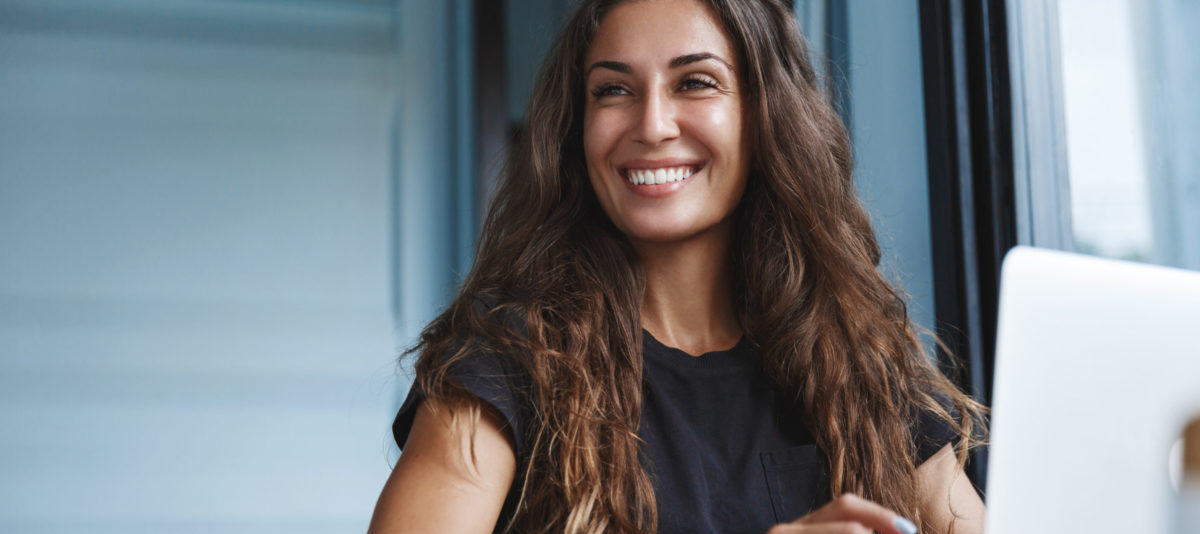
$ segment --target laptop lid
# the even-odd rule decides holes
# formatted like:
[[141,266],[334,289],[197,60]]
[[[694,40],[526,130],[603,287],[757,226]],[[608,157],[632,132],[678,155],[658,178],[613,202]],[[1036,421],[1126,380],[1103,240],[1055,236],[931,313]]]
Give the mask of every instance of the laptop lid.
[[1007,255],[1002,269],[987,493],[989,534],[1068,533],[1170,533],[1176,496],[1168,477],[1168,455],[1188,421],[1200,414],[1200,273],[1018,246]]

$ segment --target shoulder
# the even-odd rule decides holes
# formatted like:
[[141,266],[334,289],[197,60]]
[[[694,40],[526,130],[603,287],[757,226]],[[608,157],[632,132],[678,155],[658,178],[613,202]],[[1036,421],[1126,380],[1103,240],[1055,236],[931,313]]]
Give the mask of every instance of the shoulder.
[[[530,418],[532,402],[530,395],[528,374],[512,359],[503,355],[479,353],[452,364],[448,376],[471,397],[479,401],[490,411],[496,414],[502,423],[502,429],[509,434],[516,450],[522,451],[524,443],[524,431]],[[392,429],[397,444],[403,447],[412,429],[418,409],[428,397],[418,384],[414,383],[393,422]]]
[[[417,379],[412,386],[392,425],[393,433],[398,445],[403,446],[413,426],[418,409],[428,397],[480,401],[483,407],[498,416],[502,429],[508,436],[519,454],[524,448],[525,432],[533,415],[532,384],[531,376],[516,352],[521,349],[510,343],[499,342],[480,331],[463,331],[449,346],[438,353],[422,354]],[[520,327],[513,318],[518,314],[500,309],[494,303],[476,299],[471,306],[479,318],[495,326],[500,322],[509,323],[498,329],[512,334]],[[425,391],[422,385],[430,385],[430,391]]]
[[915,406],[915,417],[911,424],[916,454],[914,458],[914,464],[919,466],[931,458],[947,445],[955,446],[961,441],[963,437],[958,424],[959,412],[948,394],[934,392],[930,394],[936,406]]
[[486,404],[469,402],[460,404],[422,405],[415,409],[410,432],[401,444],[404,450],[381,494],[370,527],[369,532],[411,532],[437,530],[460,532],[492,532],[514,480],[516,465],[514,449],[503,429],[503,418]]

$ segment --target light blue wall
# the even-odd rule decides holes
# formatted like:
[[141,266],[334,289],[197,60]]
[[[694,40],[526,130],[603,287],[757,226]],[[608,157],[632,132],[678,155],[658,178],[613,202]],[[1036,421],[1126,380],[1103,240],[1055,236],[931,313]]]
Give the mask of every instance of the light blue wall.
[[407,346],[415,341],[421,329],[442,309],[471,265],[476,229],[473,199],[474,185],[471,77],[470,0],[433,1],[403,0],[397,6],[398,31],[397,38],[400,82],[395,131],[394,179],[397,214],[395,231],[397,300],[396,309],[401,343]]
[[925,121],[918,3],[914,0],[857,0],[848,3],[850,64],[848,69],[851,90],[852,122],[851,129],[856,159],[856,181],[860,194],[871,213],[877,234],[885,252],[883,271],[910,293],[910,318],[929,329],[934,326],[934,304],[925,131]]
[[506,52],[508,72],[508,84],[507,89],[509,117],[514,122],[519,121],[525,110],[537,72],[553,39],[566,21],[572,0],[511,0],[506,3]]
[[392,135],[397,82],[391,6],[386,2],[274,2],[5,0],[0,12],[0,532],[363,532],[388,468],[396,334],[392,311]]

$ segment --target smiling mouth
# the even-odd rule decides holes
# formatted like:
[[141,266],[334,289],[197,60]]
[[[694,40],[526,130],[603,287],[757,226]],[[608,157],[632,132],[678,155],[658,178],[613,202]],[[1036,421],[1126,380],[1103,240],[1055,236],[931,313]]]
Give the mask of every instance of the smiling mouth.
[[694,166],[678,166],[676,167],[666,167],[654,169],[626,169],[622,173],[625,179],[632,185],[658,185],[682,181],[698,171]]

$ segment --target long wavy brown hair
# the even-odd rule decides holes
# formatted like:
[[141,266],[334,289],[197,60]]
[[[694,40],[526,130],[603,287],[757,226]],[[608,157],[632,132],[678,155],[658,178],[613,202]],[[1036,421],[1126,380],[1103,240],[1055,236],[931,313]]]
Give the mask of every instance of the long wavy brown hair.
[[[639,459],[643,377],[640,309],[646,281],[633,248],[602,211],[587,178],[582,141],[584,98],[582,62],[602,17],[621,0],[583,0],[555,42],[538,75],[523,128],[510,145],[500,184],[483,227],[475,263],[453,303],[424,330],[417,346],[416,383],[433,407],[467,404],[477,415],[480,405],[453,377],[450,369],[463,358],[502,353],[527,374],[529,403],[537,417],[528,422],[517,477],[520,499],[507,529],[519,532],[654,532],[657,522],[654,490]],[[938,371],[907,315],[904,297],[877,271],[882,253],[853,186],[851,149],[846,130],[822,93],[793,14],[777,0],[701,0],[723,25],[738,55],[745,119],[752,148],[752,173],[737,212],[731,256],[736,312],[746,337],[761,351],[766,372],[806,422],[828,461],[831,495],[852,492],[904,514],[924,530],[915,475],[915,427],[919,411],[935,413],[964,436],[957,448],[960,466],[983,433],[984,409]]]

